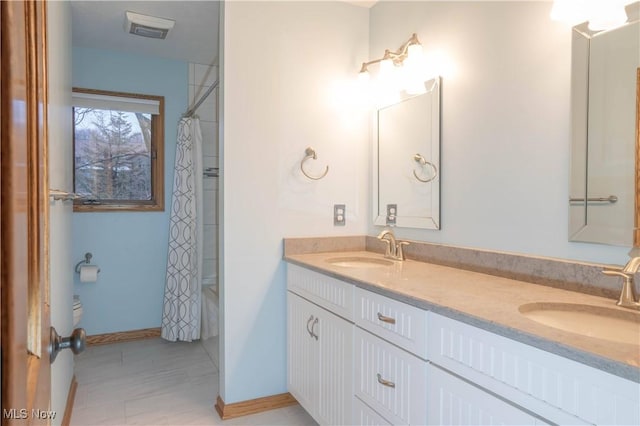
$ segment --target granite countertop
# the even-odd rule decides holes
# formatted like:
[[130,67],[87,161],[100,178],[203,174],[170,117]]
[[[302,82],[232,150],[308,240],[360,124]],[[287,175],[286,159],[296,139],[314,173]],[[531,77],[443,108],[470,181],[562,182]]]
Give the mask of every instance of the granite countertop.
[[288,262],[308,268],[353,284],[357,286],[427,310],[432,311],[506,337],[640,383],[640,325],[636,343],[620,343],[581,335],[546,326],[526,317],[519,312],[519,306],[528,303],[560,303],[583,304],[619,310],[625,315],[632,311],[615,306],[615,300],[486,274],[412,260],[395,261],[392,266],[373,268],[341,267],[327,262],[328,258],[343,257],[364,257],[382,259],[382,255],[366,251],[342,251],[302,254],[287,254],[284,259]]

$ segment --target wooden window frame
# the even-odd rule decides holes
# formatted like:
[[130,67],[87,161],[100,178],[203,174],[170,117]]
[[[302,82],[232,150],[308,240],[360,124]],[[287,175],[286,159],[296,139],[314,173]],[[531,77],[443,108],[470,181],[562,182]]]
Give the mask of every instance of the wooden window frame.
[[[98,204],[87,204],[86,200],[80,199],[74,200],[73,212],[113,212],[118,211],[141,212],[164,211],[164,96],[159,96],[79,88],[74,87],[72,92],[91,94],[133,98],[146,99],[158,101],[159,105],[159,115],[152,114],[151,127],[151,200],[100,200]],[[75,189],[75,124],[73,124],[73,180]]]

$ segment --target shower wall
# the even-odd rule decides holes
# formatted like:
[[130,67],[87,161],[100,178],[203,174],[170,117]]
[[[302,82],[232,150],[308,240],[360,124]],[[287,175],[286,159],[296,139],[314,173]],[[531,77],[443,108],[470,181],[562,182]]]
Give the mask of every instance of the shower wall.
[[[217,268],[218,260],[218,185],[219,179],[215,177],[203,177],[204,246],[203,285],[213,285],[217,294],[218,274]],[[218,154],[218,88],[216,88],[198,109],[196,113],[200,118],[203,141],[203,169],[212,168],[218,168],[219,161]],[[218,79],[218,66],[189,63],[189,101],[191,105],[203,95],[206,90]]]

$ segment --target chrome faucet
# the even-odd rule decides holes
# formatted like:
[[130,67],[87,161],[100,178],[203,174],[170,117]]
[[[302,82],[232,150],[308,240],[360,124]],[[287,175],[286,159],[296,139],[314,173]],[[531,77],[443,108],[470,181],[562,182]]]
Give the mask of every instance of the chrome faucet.
[[604,269],[602,272],[607,275],[614,276],[619,276],[623,278],[623,283],[622,288],[617,305],[623,307],[631,309],[640,310],[640,303],[635,295],[634,286],[634,274],[637,273],[640,268],[640,257],[635,256],[630,259],[622,269]]
[[406,241],[398,241],[391,230],[385,229],[376,237],[387,244],[384,257],[387,258],[401,261],[405,260],[405,254],[404,256],[403,246],[410,244]]

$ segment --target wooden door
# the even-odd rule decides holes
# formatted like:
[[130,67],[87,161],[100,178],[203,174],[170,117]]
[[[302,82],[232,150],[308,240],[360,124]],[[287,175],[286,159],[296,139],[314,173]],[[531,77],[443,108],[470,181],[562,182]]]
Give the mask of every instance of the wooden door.
[[637,68],[636,81],[636,127],[635,135],[636,139],[635,144],[635,203],[634,226],[634,232],[633,247],[640,248],[640,67]]
[[47,147],[46,131],[47,127],[46,44],[46,3],[42,1],[0,1],[0,160],[1,164],[0,179],[0,323],[2,351],[2,424],[49,424],[51,415],[50,408],[49,313],[48,254]]

